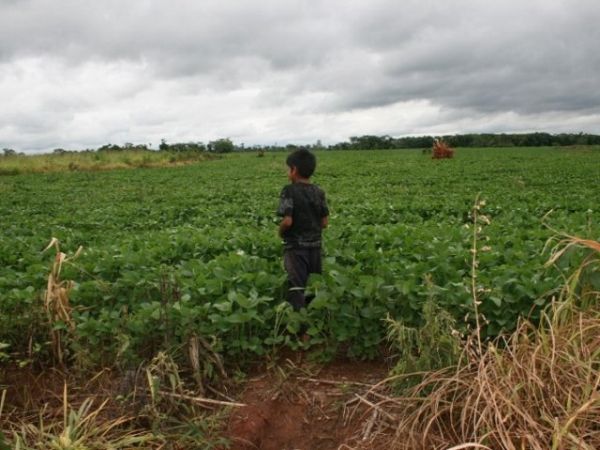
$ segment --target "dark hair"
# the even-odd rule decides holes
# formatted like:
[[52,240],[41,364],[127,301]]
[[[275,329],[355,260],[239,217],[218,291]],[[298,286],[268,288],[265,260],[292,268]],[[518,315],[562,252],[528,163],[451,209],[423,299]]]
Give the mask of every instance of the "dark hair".
[[295,167],[297,168],[299,175],[305,178],[309,178],[314,172],[316,168],[316,159],[315,155],[305,148],[301,148],[291,153],[287,158],[286,163],[290,168]]

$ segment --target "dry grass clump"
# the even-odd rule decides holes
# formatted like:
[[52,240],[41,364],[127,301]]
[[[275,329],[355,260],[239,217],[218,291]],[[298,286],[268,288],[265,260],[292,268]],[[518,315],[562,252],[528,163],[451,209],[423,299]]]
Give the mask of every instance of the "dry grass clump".
[[0,419],[4,419],[4,428],[7,435],[0,434],[0,449],[11,448],[18,450],[89,450],[144,449],[157,448],[165,442],[162,437],[149,431],[138,429],[133,425],[135,418],[131,416],[114,416],[107,405],[110,401],[106,399],[98,405],[94,397],[88,397],[80,401],[76,400],[77,406],[72,404],[68,394],[67,384],[65,382],[62,397],[62,404],[60,413],[46,403],[44,407],[33,417],[28,418],[2,417],[2,405],[0,405]]
[[[579,449],[590,450],[600,448],[600,308],[598,304],[600,293],[579,288],[586,283],[581,275],[599,265],[600,246],[598,242],[566,236],[553,251],[550,263],[555,262],[567,249],[578,247],[590,252],[579,269],[568,279],[567,287],[543,317],[538,327],[523,319],[512,336],[484,345],[480,351],[478,336],[474,336],[466,342],[460,362],[454,367],[421,374],[421,382],[397,395],[393,393],[399,381],[414,374],[396,375],[374,386],[367,394],[379,419],[375,422],[380,433],[374,432],[385,448],[406,449],[529,449],[540,450]],[[582,295],[588,300],[581,303]]]
[[454,154],[454,149],[450,148],[447,143],[440,139],[436,139],[433,144],[432,151],[432,159],[446,159],[453,158]]
[[[572,315],[569,321],[552,319],[549,314],[545,316],[545,324],[535,331],[528,322],[523,322],[505,345],[490,344],[480,357],[473,346],[465,355],[465,360],[456,367],[427,374],[420,383],[401,396],[380,400],[379,406],[394,417],[394,423],[385,427],[394,427],[394,436],[389,446],[400,449],[447,449],[453,446],[466,445],[461,448],[518,449],[560,449],[567,448],[600,449],[600,318],[597,311],[584,313],[570,310],[559,312],[559,316]],[[375,387],[372,391],[377,396],[391,387],[392,379]]]
[[[565,280],[564,286],[561,291],[561,298],[568,298],[579,302],[583,306],[596,304],[600,294],[589,281],[590,277],[596,275],[600,272],[600,242],[594,241],[563,234],[558,236],[558,243],[551,249],[551,256],[545,266],[555,265],[562,258],[569,253],[582,248],[586,253],[580,265]],[[556,240],[552,239],[548,243],[552,243]]]
[[164,152],[148,150],[132,150],[119,151],[73,152],[58,154],[16,155],[9,158],[0,158],[0,175],[15,175],[29,173],[69,172],[86,171],[99,171],[119,169],[168,167],[179,166],[207,160],[214,159],[215,155],[198,152]]
[[54,247],[56,254],[48,277],[47,288],[44,294],[44,306],[49,322],[53,353],[55,359],[57,363],[62,365],[64,362],[63,335],[68,332],[74,332],[75,326],[71,317],[71,308],[69,300],[69,295],[74,285],[74,281],[61,279],[61,273],[63,264],[77,258],[81,254],[82,248],[81,246],[74,255],[69,257],[63,252],[60,251],[60,243],[55,237],[51,241],[44,251]]
[[6,390],[0,390],[0,449],[31,450],[56,450],[197,449],[225,448],[226,441],[220,434],[227,407],[245,406],[220,393],[226,400],[201,397],[181,375],[182,371],[168,354],[159,352],[153,360],[141,366],[132,374],[125,373],[122,379],[111,370],[105,369],[91,378],[68,371],[49,371],[41,375],[27,377],[30,393],[23,393],[17,386],[9,384]]

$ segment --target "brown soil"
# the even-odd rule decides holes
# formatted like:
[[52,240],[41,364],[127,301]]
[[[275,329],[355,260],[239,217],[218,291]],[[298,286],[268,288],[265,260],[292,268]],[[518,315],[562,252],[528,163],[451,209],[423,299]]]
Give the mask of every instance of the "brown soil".
[[234,411],[231,415],[226,433],[232,444],[230,450],[287,450],[364,449],[373,448],[367,428],[369,408],[358,400],[357,395],[368,390],[369,386],[386,377],[387,369],[383,363],[339,361],[320,368],[308,363],[293,363],[289,360],[264,374],[248,379],[244,392],[237,399],[247,405]]
[[117,392],[119,379],[108,369],[101,371],[94,376],[83,379],[67,372],[56,369],[50,369],[37,374],[27,369],[11,368],[0,373],[0,393],[5,389],[6,395],[3,413],[3,418],[22,419],[31,418],[38,421],[40,412],[44,411],[47,417],[63,417],[63,397],[66,391],[69,404],[78,406],[84,398],[94,398],[98,404],[107,399],[111,399],[104,409],[104,414],[119,416],[120,408],[114,401],[115,392]]
[[[383,361],[369,362],[338,360],[323,366],[306,360],[305,354],[290,354],[269,368],[261,368],[244,383],[239,394],[229,393],[236,401],[247,405],[233,409],[221,431],[231,445],[222,449],[241,450],[259,449],[264,450],[284,450],[375,449],[373,434],[367,429],[372,410],[358,399],[373,385],[386,377],[388,368]],[[93,377],[83,380],[67,372],[48,370],[36,376],[27,370],[16,369],[0,372],[0,393],[5,389],[7,394],[2,418],[36,423],[41,410],[49,418],[62,419],[64,388],[67,384],[69,403],[73,406],[90,397],[96,398],[98,403],[111,398],[102,414],[107,419],[133,413],[131,409],[124,411],[123,406],[114,400],[122,381],[118,374],[106,369]]]

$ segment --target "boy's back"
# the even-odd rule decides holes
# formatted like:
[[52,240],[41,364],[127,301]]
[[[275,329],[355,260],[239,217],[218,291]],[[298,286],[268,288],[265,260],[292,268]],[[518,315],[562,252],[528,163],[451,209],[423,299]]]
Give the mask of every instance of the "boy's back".
[[281,193],[279,207],[277,212],[282,218],[279,228],[279,233],[285,242],[284,261],[284,266],[288,275],[288,289],[287,298],[295,310],[305,307],[309,301],[305,296],[304,292],[310,273],[321,273],[322,268],[321,241],[322,229],[327,226],[329,213],[324,192],[317,186],[310,183],[310,179],[316,167],[316,157],[306,149],[299,149],[288,156],[286,163],[288,167],[288,179],[293,183],[284,187]]
[[322,218],[328,216],[328,210],[323,190],[319,187],[313,184],[297,182],[284,187],[281,193],[280,204],[278,214],[283,217],[288,216],[292,216],[292,226],[282,234],[286,248],[321,248]]

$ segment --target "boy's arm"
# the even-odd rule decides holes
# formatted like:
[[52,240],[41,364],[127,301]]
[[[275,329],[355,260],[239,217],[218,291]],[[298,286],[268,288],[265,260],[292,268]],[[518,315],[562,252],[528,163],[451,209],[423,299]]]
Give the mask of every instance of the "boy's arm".
[[282,219],[279,225],[278,233],[281,238],[285,238],[284,237],[285,232],[291,228],[293,223],[292,215],[293,213],[293,200],[289,192],[289,186],[285,186],[281,192],[280,196],[280,200],[279,207],[277,213]]
[[329,220],[329,210],[324,191],[321,191],[321,228],[323,229],[327,228]]
[[293,219],[292,216],[284,216],[279,226],[279,237],[283,237],[285,232],[290,229],[293,223]]

